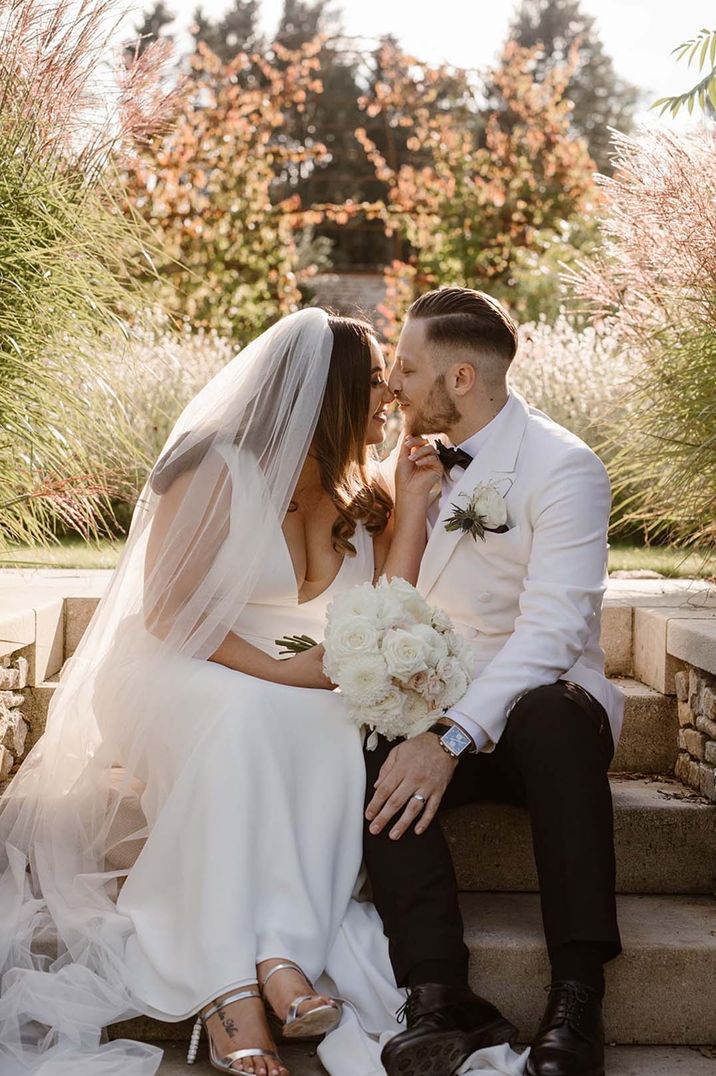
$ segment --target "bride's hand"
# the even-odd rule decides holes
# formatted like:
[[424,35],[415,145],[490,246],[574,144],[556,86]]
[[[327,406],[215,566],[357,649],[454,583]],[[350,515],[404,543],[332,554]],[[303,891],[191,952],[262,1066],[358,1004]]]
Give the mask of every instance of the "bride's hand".
[[333,690],[335,686],[323,671],[323,660],[325,649],[324,644],[319,644],[290,658],[277,659],[281,675],[280,682],[292,686]]
[[436,483],[440,481],[443,473],[443,468],[436,450],[424,437],[406,437],[403,442],[396,466],[395,478],[396,484],[396,501],[416,497],[424,501]]

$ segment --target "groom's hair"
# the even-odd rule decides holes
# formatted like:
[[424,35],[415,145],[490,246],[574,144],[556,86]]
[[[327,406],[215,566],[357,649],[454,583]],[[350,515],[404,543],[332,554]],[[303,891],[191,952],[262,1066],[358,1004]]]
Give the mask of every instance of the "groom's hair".
[[429,342],[445,345],[450,344],[490,353],[496,357],[505,360],[508,366],[514,357],[518,347],[518,334],[517,325],[502,305],[486,293],[468,288],[447,286],[425,293],[414,301],[408,309],[407,317],[426,320],[426,337]]

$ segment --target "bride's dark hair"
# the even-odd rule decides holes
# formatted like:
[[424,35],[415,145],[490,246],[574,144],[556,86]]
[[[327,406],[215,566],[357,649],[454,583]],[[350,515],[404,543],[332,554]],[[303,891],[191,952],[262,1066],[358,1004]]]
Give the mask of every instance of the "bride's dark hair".
[[324,397],[311,448],[317,460],[322,486],[335,505],[338,515],[332,530],[333,547],[337,552],[352,556],[356,551],[350,540],[359,522],[363,522],[370,534],[377,535],[385,529],[393,507],[391,497],[368,471],[366,435],[370,414],[371,374],[374,358],[371,346],[375,338],[375,330],[366,322],[348,317],[330,316],[329,323],[334,339]]
[[[317,458],[321,484],[335,505],[338,517],[332,529],[333,548],[338,552],[352,556],[356,551],[350,540],[359,522],[363,522],[370,534],[377,535],[385,529],[393,507],[391,497],[369,473],[367,457],[366,434],[369,420],[374,331],[366,321],[330,315],[327,321],[334,337],[323,400],[310,450]],[[270,418],[274,411],[276,397],[286,393],[286,371],[291,366],[291,342],[286,345],[285,360],[277,364],[270,379],[258,382],[254,390],[255,400],[232,440],[254,454],[261,467],[267,467],[280,439]],[[214,441],[213,433],[198,440],[186,451],[181,448],[190,431],[184,431],[160,458],[149,476],[151,488],[161,496],[180,475],[199,466]],[[297,505],[291,500],[288,511],[296,510]]]

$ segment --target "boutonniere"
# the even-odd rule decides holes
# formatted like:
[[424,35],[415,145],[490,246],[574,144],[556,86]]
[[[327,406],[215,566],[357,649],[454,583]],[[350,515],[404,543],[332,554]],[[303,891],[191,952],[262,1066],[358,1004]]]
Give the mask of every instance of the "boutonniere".
[[506,503],[503,496],[493,482],[479,484],[471,494],[464,493],[459,495],[467,501],[465,508],[453,503],[454,512],[445,522],[445,530],[449,532],[460,531],[471,534],[475,541],[479,538],[483,540],[486,532],[503,533],[508,532]]

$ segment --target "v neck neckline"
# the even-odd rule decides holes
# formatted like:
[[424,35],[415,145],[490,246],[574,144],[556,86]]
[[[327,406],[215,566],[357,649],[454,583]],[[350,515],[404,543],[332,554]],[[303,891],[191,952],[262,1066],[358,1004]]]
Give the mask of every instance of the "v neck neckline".
[[[281,546],[284,551],[292,582],[294,601],[297,607],[302,607],[315,601],[327,593],[334,587],[345,567],[348,559],[347,555],[343,556],[339,567],[335,575],[329,584],[320,592],[309,599],[302,601],[300,599],[299,587],[295,572],[292,556],[282,526],[280,526],[281,540]],[[360,525],[359,523],[356,528],[356,533]]]

